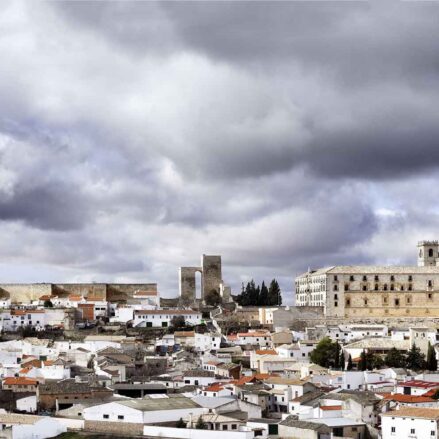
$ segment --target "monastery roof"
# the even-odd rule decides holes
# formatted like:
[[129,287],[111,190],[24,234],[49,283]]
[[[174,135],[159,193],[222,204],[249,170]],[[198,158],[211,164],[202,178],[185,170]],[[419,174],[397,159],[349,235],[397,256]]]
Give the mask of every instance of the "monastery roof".
[[365,266],[360,265],[358,266],[337,266],[322,268],[308,272],[303,273],[296,278],[306,277],[310,275],[339,274],[360,274],[358,275],[367,274],[408,274],[439,274],[439,266],[425,266],[421,267],[417,266]]

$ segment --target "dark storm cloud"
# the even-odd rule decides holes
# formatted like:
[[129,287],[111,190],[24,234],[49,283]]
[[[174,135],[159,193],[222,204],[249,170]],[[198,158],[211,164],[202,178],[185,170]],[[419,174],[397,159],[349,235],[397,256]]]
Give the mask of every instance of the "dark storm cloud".
[[[177,266],[197,263],[200,253],[223,254],[225,280],[237,289],[245,278],[280,278],[284,291],[291,291],[294,275],[311,267],[339,264],[410,261],[413,243],[424,234],[433,239],[437,225],[436,199],[439,195],[436,182],[439,150],[436,145],[439,94],[437,85],[439,52],[436,4],[387,4],[307,2],[47,2],[34,5],[22,1],[0,5],[2,72],[0,85],[0,264],[9,264],[5,273],[18,273],[19,265],[45,264],[45,276],[51,269],[71,280],[158,281],[164,297],[177,294]],[[393,250],[400,245],[399,261]],[[411,194],[417,188],[416,202]]]
[[90,220],[89,216],[88,207],[79,196],[74,193],[79,189],[66,186],[61,182],[52,182],[53,185],[24,187],[18,186],[14,189],[14,193],[10,195],[0,195],[0,220],[6,221],[11,220],[23,221],[33,227],[56,230],[70,230],[80,228]]

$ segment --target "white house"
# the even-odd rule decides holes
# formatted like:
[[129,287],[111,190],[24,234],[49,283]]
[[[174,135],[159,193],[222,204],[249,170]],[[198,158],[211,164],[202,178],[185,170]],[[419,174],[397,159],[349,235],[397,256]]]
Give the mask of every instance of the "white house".
[[166,395],[160,394],[147,396],[142,399],[132,399],[119,401],[115,401],[88,407],[83,410],[83,418],[88,421],[100,421],[143,424],[150,424],[173,421],[192,415],[200,415],[208,411],[191,399],[181,395],[175,394]]
[[216,350],[220,348],[221,340],[222,338],[220,334],[215,333],[211,333],[201,334],[195,333],[195,340],[194,342],[196,351],[203,354],[212,350]]
[[423,439],[434,439],[438,437],[439,408],[415,408],[403,407],[398,410],[391,411],[381,415],[382,423],[382,439],[410,438]]
[[133,327],[170,327],[173,317],[183,317],[187,325],[196,325],[201,324],[202,320],[201,312],[190,310],[169,309],[165,310],[134,310],[134,320]]

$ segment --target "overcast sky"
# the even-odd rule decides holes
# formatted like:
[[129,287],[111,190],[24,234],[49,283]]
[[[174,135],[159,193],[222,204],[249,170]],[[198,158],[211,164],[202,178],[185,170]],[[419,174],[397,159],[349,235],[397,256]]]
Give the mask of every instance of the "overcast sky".
[[85,281],[158,282],[162,296],[176,296],[178,287],[177,267],[198,264],[201,253],[223,255],[223,278],[237,291],[242,281],[277,278],[290,302],[295,275],[308,268],[338,264],[415,264],[417,240],[439,238],[438,182],[439,148],[439,4],[420,2],[409,3],[191,2],[14,2],[0,1],[0,278],[2,282]]

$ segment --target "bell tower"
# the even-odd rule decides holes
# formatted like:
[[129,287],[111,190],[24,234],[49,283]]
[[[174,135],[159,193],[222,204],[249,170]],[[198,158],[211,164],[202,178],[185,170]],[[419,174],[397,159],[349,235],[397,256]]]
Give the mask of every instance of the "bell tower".
[[439,244],[437,240],[433,241],[422,241],[418,242],[418,266],[439,266],[439,256],[438,252],[439,248]]

